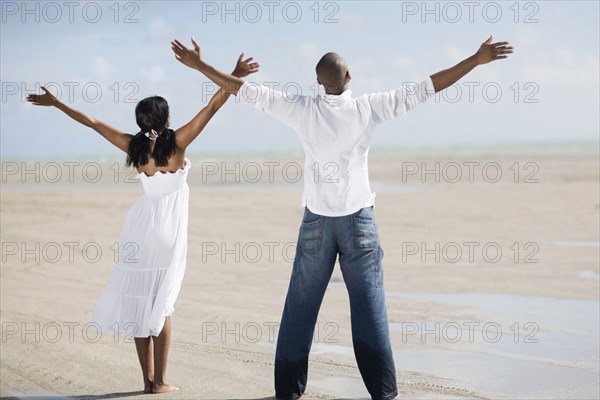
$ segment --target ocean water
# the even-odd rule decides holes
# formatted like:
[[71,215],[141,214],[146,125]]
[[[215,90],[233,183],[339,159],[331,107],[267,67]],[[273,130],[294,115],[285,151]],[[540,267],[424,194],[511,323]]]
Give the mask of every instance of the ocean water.
[[[1,164],[2,185],[4,191],[43,191],[49,189],[59,191],[114,191],[141,190],[134,168],[125,168],[125,154],[117,152],[92,156],[16,159],[3,158]],[[263,192],[302,192],[304,155],[300,147],[297,151],[272,152],[188,153],[192,166],[188,180],[192,191]],[[389,148],[375,147],[370,149],[369,157],[371,162],[391,160],[395,162],[404,160],[435,159],[473,160],[485,158],[491,159],[539,157],[543,158],[560,157],[598,157],[598,144],[594,142],[577,143],[552,143],[444,146]],[[430,185],[420,185],[395,179],[379,177],[376,172],[371,171],[371,189],[375,192],[410,193],[437,190]]]

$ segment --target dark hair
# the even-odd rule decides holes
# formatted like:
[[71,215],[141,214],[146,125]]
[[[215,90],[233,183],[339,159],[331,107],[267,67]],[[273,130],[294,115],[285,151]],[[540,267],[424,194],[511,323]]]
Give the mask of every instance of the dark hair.
[[328,52],[320,59],[316,66],[316,72],[321,84],[332,87],[335,86],[343,86],[345,82],[344,82],[348,68],[346,63],[342,56],[334,52]]
[[[169,115],[169,107],[167,101],[163,98],[159,96],[153,96],[141,100],[137,105],[135,111],[137,124],[141,130],[133,138],[130,143],[128,148],[126,165],[129,166],[133,165],[137,168],[148,163],[150,153],[155,162],[156,166],[167,166],[170,158],[175,154],[176,150],[175,135],[174,131],[166,127],[167,122]],[[155,130],[158,135],[153,147],[153,141],[146,137],[144,133]]]

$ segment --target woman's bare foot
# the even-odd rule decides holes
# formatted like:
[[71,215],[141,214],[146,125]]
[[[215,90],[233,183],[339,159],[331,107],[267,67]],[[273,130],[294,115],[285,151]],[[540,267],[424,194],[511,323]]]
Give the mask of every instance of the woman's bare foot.
[[165,383],[161,384],[154,384],[152,387],[152,393],[164,393],[168,392],[181,390],[181,387],[176,386]]
[[144,393],[152,393],[153,391],[153,382],[149,380],[144,382]]

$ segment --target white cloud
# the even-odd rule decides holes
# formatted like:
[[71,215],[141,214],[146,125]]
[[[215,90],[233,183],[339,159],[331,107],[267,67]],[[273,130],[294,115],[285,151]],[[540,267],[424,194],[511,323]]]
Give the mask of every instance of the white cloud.
[[[365,26],[364,20],[359,16],[355,14],[345,11],[343,11],[336,15],[331,15],[330,19],[337,19],[341,23],[349,26],[353,28],[361,28]],[[327,15],[322,16],[323,21],[326,19]]]
[[542,82],[546,85],[550,85],[570,87],[576,86],[587,87],[591,85],[595,86],[599,86],[599,65],[597,59],[589,58],[576,66],[552,64],[543,64],[535,63],[529,64],[526,68],[526,74],[531,81]]
[[312,62],[313,60],[318,61],[321,55],[318,46],[312,43],[304,42],[299,46],[298,50],[298,54],[301,58],[309,60]]
[[528,46],[537,46],[541,41],[541,37],[540,33],[533,28],[529,26],[520,26],[518,32],[516,36],[516,41],[521,45]]
[[141,70],[140,75],[144,78],[148,80],[153,84],[157,84],[164,81],[166,75],[162,66],[156,65],[152,65]]
[[162,39],[166,37],[169,38],[176,37],[178,33],[174,27],[165,20],[161,18],[153,18],[147,26],[151,36],[154,39]]
[[112,63],[102,56],[97,56],[94,61],[92,67],[92,71],[100,80],[104,81],[108,81],[113,74],[117,71],[117,67]]
[[543,62],[532,62],[526,65],[524,71],[527,78],[531,80],[548,86],[577,87],[599,86],[600,64],[598,58],[591,55],[576,55],[570,48],[556,48]]

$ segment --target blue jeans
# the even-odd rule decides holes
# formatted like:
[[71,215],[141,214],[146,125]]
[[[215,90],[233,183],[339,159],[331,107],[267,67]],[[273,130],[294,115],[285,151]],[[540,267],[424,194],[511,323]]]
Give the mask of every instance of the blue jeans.
[[397,395],[396,376],[390,340],[383,284],[382,258],[383,254],[372,207],[366,207],[351,215],[339,217],[329,217],[313,214],[306,207],[299,234],[295,258],[278,337],[275,361],[275,387],[277,399],[297,399],[304,393],[307,382],[308,360],[318,313],[338,255],[342,273],[349,294],[351,313],[353,347],[359,369],[366,387],[373,399],[394,399]]

